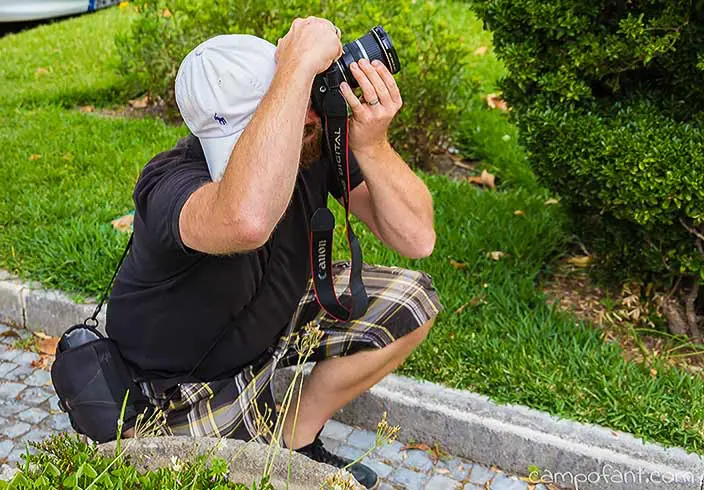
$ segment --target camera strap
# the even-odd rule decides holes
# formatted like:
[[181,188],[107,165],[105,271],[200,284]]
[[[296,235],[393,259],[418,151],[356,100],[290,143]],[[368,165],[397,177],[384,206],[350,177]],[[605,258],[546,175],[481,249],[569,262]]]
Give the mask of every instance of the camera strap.
[[348,138],[349,124],[346,101],[339,89],[340,76],[334,73],[329,76],[326,91],[322,98],[322,119],[324,138],[330,162],[334,168],[339,186],[345,213],[346,234],[351,254],[351,265],[349,285],[349,295],[344,295],[338,298],[335,292],[332,274],[332,249],[335,220],[333,214],[327,207],[316,209],[311,220],[310,256],[314,290],[318,302],[325,311],[336,319],[345,321],[359,318],[366,312],[369,301],[362,279],[362,253],[359,241],[352,229],[349,217],[350,205],[350,179]]
[[96,328],[99,322],[97,318],[108,297],[113,284],[122,265],[130,249],[133,242],[133,234],[131,234],[129,239],[114,271],[112,278],[105,288],[97,306],[91,316],[84,320],[84,325],[88,327]]

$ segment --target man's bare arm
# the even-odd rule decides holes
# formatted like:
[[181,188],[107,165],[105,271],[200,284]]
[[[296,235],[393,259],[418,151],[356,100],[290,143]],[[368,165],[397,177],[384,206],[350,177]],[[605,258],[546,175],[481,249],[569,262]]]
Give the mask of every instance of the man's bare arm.
[[405,163],[388,142],[387,131],[389,124],[402,105],[401,95],[393,76],[383,64],[377,61],[370,63],[364,59],[351,64],[351,71],[359,83],[365,100],[375,102],[363,104],[346,83],[341,84],[342,92],[352,110],[350,128],[349,145],[356,157],[365,179],[366,186],[355,190],[351,195],[352,211],[365,222],[384,243],[409,258],[421,258],[430,255],[434,247],[436,238],[433,226],[433,208],[431,195],[424,183]]
[[179,220],[181,239],[188,248],[211,254],[226,254],[252,250],[264,245],[286,209],[292,196],[298,171],[304,124],[314,76],[328,67],[341,51],[339,38],[329,22],[322,19],[296,19],[286,37],[281,40],[277,51],[278,65],[272,84],[233,150],[222,180],[206,184],[192,194],[182,209]]

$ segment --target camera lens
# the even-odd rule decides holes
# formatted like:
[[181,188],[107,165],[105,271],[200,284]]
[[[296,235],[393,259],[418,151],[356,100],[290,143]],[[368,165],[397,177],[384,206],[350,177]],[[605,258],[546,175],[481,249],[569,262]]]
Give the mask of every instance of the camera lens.
[[336,61],[347,83],[353,88],[358,87],[358,83],[350,71],[350,67],[351,63],[365,58],[371,61],[378,60],[382,62],[393,75],[400,70],[400,65],[399,58],[388,34],[381,26],[376,26],[367,34],[356,40],[346,44],[343,47],[343,56]]

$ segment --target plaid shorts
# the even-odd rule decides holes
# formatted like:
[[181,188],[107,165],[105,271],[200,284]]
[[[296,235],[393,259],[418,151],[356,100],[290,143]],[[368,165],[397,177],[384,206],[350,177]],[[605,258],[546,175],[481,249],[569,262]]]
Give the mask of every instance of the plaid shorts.
[[[276,415],[271,382],[276,369],[296,365],[300,357],[293,341],[303,326],[312,322],[323,331],[322,341],[307,360],[316,361],[352,354],[364,350],[382,348],[433,319],[443,309],[428,274],[422,272],[393,267],[363,265],[362,273],[369,300],[368,310],[360,319],[344,322],[335,320],[323,311],[316,301],[311,280],[289,324],[269,356],[248,366],[232,378],[209,382],[179,384],[176,393],[159,393],[150,382],[141,383],[142,390],[153,405],[163,410],[169,430],[175,435],[224,437],[269,442],[257,429],[257,415],[270,411],[273,420]],[[333,265],[336,294],[342,295],[349,281],[349,262],[338,262]]]

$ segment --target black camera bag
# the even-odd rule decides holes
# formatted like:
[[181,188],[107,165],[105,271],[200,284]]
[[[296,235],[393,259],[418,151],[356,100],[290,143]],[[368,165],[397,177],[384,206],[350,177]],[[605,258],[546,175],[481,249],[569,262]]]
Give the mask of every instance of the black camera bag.
[[123,429],[133,426],[141,409],[146,408],[146,402],[133,378],[116,345],[112,340],[103,336],[95,329],[80,323],[70,328],[64,335],[78,328],[90,328],[101,338],[64,351],[57,349],[56,358],[51,369],[52,382],[60,400],[60,406],[68,413],[73,429],[100,443],[115,440],[118,430],[117,424],[125,397],[129,393],[125,408]]
[[[55,359],[51,369],[52,382],[60,401],[59,406],[68,413],[71,424],[76,431],[100,443],[116,439],[123,403],[127,394],[122,430],[133,427],[139,414],[150,406],[138,386],[130,369],[122,357],[116,344],[97,330],[98,321],[97,317],[107,297],[108,292],[131,245],[132,238],[130,238],[111,281],[93,315],[80,324],[72,326],[62,336],[58,344]],[[71,347],[69,340],[71,333],[81,328],[89,334],[83,337],[95,339]]]

